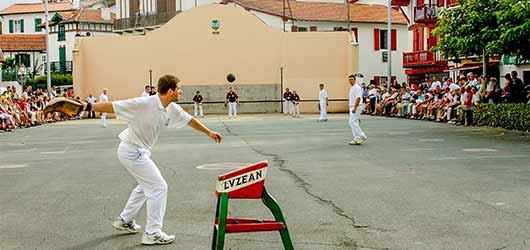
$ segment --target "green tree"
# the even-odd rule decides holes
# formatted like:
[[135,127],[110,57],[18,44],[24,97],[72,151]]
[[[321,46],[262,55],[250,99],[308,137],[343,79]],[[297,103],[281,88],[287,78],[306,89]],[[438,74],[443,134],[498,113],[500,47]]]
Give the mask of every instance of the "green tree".
[[434,35],[440,38],[437,45],[434,49],[439,49],[444,57],[457,60],[462,57],[475,56],[481,56],[483,60],[483,74],[486,75],[486,69],[490,56],[517,53],[524,56],[528,56],[526,51],[529,51],[530,39],[530,0],[459,0],[460,7],[441,11],[440,17],[438,23],[438,27],[433,31]]

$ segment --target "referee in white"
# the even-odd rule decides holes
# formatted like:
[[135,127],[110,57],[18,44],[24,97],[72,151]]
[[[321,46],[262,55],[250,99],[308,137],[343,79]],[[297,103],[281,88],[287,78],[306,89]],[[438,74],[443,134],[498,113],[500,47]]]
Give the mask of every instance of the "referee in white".
[[349,113],[350,115],[349,124],[352,130],[353,140],[348,144],[353,145],[361,145],[366,141],[367,137],[361,129],[359,125],[359,120],[361,115],[363,103],[362,96],[362,90],[360,86],[356,83],[356,79],[354,75],[350,75],[348,79],[351,86],[349,92]]
[[179,100],[181,93],[179,79],[171,75],[165,75],[158,80],[158,94],[152,96],[142,97],[118,101],[94,103],[91,107],[93,111],[100,112],[115,113],[117,118],[128,122],[128,128],[121,132],[119,136],[121,140],[118,150],[118,157],[121,163],[135,179],[139,185],[132,192],[123,210],[119,216],[113,223],[114,228],[136,234],[141,228],[134,220],[145,202],[147,206],[147,221],[141,242],[146,245],[167,244],[174,242],[175,236],[162,232],[163,220],[165,214],[168,186],[155,163],[150,157],[152,148],[157,140],[161,128],[165,127],[174,128],[180,128],[187,125],[206,134],[217,142],[221,143],[222,137],[219,133],[210,130],[199,121],[187,113],[178,105],[174,102]]

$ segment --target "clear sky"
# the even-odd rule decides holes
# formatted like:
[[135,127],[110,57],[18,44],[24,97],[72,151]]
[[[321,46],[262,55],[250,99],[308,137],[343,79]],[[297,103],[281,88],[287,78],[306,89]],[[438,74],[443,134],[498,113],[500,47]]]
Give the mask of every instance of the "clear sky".
[[42,0],[0,0],[0,10],[2,10],[16,3],[25,3],[38,2],[42,2]]

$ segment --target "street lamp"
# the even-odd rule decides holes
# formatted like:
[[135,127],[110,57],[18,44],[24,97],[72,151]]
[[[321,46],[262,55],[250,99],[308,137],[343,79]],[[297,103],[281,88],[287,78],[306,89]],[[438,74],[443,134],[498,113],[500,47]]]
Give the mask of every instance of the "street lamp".
[[48,0],[45,0],[45,29],[46,55],[46,64],[47,84],[47,89],[48,95],[51,99],[52,98],[51,87],[51,76],[50,67],[49,48],[49,29],[48,20],[49,16],[48,7]]
[[150,68],[149,73],[149,83],[151,89],[152,87],[152,71]]

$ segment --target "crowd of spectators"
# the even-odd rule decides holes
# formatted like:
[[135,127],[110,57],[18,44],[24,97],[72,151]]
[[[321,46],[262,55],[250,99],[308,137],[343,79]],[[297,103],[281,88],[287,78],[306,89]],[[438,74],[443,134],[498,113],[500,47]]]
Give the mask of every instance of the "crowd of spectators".
[[[0,95],[0,131],[14,131],[17,129],[26,128],[40,125],[44,123],[54,122],[69,119],[69,118],[60,113],[52,113],[44,115],[43,110],[50,99],[47,90],[39,88],[35,90],[30,86],[24,86],[20,95],[15,86],[8,86],[6,90]],[[54,86],[52,89],[51,98],[57,97],[59,96],[73,98],[73,89],[69,88],[63,90]]]
[[365,101],[364,112],[373,115],[380,115],[443,122],[462,125],[473,125],[473,107],[478,104],[483,103],[530,103],[529,85],[525,86],[515,71],[502,77],[503,85],[494,77],[477,77],[471,72],[466,75],[460,75],[455,83],[451,78],[443,77],[441,82],[436,77],[426,78],[423,83],[401,84],[394,80],[391,85],[389,92],[386,85],[376,86],[372,84],[367,87],[363,84],[363,96]]

